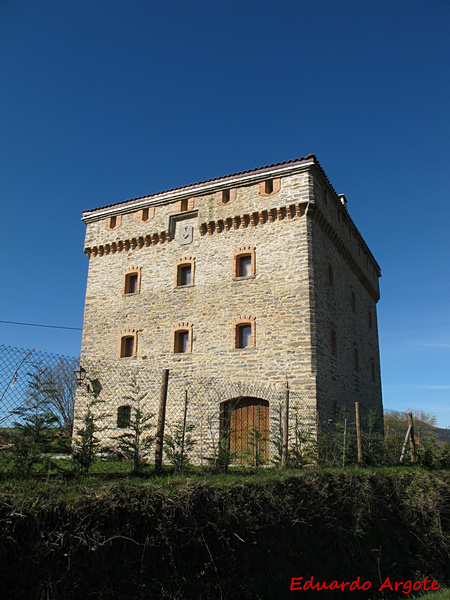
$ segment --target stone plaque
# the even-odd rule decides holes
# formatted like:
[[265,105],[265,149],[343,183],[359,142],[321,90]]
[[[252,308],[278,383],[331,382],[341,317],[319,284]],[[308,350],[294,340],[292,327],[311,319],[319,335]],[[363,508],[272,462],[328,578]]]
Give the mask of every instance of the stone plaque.
[[190,244],[193,240],[193,229],[192,225],[186,224],[179,224],[178,229],[178,240],[181,245]]

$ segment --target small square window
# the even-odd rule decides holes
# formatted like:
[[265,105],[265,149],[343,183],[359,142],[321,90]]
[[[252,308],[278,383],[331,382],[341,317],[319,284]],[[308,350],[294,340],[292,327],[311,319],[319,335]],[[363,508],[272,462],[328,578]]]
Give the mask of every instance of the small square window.
[[237,331],[237,348],[247,348],[252,346],[251,341],[251,324],[243,324],[238,326]]
[[155,207],[153,206],[147,206],[138,211],[137,210],[136,217],[139,223],[146,223],[152,219],[154,219],[153,218],[155,214]]
[[120,356],[123,357],[130,357],[134,356],[135,344],[135,340],[134,336],[124,336],[121,340],[121,352]]
[[184,286],[191,285],[192,266],[189,264],[185,265],[178,265],[177,284],[179,286]]
[[180,212],[184,212],[188,210],[188,199],[182,199],[180,203]]
[[353,349],[353,369],[355,372],[359,372],[359,355],[358,350],[355,346]]
[[175,340],[174,353],[187,353],[189,350],[189,332],[184,330],[180,330],[175,332]]
[[243,247],[234,251],[233,256],[233,277],[236,278],[252,277],[255,276],[255,248],[247,247]]
[[276,193],[280,191],[281,183],[280,178],[270,178],[259,183],[259,195],[264,196],[268,196]]
[[236,188],[230,188],[228,189],[220,190],[215,193],[215,200],[216,204],[220,206],[228,204],[236,199]]
[[335,357],[337,357],[337,335],[336,331],[334,327],[331,327],[330,332],[330,344],[331,354]]
[[105,223],[105,229],[108,230],[113,230],[119,227],[121,223],[121,215],[115,215],[117,216],[113,216],[106,218]]
[[268,195],[273,193],[274,188],[272,179],[265,181],[265,193]]
[[117,427],[120,428],[125,428],[130,426],[131,420],[131,407],[129,406],[119,406],[117,412]]
[[134,294],[138,293],[138,274],[136,273],[130,273],[125,276],[125,294]]
[[249,255],[242,255],[238,256],[237,261],[238,261],[237,268],[237,277],[249,277],[252,273],[252,261],[250,253]]
[[327,269],[327,280],[328,284],[330,287],[334,287],[334,276],[333,267],[331,263],[332,262],[328,262]]

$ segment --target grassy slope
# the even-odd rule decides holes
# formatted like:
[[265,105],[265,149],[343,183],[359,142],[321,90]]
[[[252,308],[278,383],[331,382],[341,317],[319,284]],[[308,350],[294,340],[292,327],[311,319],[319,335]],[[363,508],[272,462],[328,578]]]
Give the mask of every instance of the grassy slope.
[[[250,476],[169,476],[144,480],[107,481],[100,479],[47,483],[32,481],[2,482],[0,492],[0,582],[11,598],[194,598],[277,598],[292,597],[288,590],[291,577],[314,576],[315,580],[348,580],[358,576],[373,583],[372,590],[376,591],[380,576],[398,580],[434,577],[442,584],[450,584],[450,472],[431,473],[409,469],[384,469],[377,471],[312,471],[280,474],[272,471]],[[377,597],[375,593],[313,591],[300,597],[369,599]]]

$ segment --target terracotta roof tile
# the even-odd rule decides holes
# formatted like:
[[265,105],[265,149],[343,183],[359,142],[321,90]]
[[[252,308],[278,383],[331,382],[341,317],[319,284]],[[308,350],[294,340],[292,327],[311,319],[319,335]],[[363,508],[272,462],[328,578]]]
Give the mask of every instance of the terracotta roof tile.
[[116,206],[120,206],[134,201],[180,190],[188,190],[197,186],[215,182],[233,177],[254,173],[274,168],[313,160],[320,169],[332,188],[332,185],[314,154],[310,154],[299,159],[294,159],[287,161],[272,164],[231,174],[194,183],[188,185],[162,191],[156,193],[130,199],[120,202],[107,205],[84,211],[84,213],[88,213]]

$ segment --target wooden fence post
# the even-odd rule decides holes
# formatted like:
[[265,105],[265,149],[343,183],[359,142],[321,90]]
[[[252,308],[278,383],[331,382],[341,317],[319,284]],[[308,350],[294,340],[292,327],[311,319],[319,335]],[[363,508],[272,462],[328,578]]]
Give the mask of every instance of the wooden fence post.
[[185,461],[184,452],[185,442],[186,422],[187,418],[188,396],[188,391],[189,390],[185,389],[185,403],[184,407],[183,424],[182,434],[181,449],[181,466],[183,469],[184,465],[184,459]]
[[411,424],[409,424],[407,432],[405,438],[400,458],[400,463],[403,463],[405,457],[407,445],[408,441],[410,437],[412,427]]
[[159,410],[156,436],[155,453],[155,472],[160,473],[162,469],[163,448],[164,432],[165,418],[167,397],[169,373],[169,369],[164,369],[163,374],[161,389]]
[[413,417],[412,413],[408,413],[408,422],[411,428],[410,435],[410,442],[411,460],[411,464],[415,464],[416,460],[416,454],[415,443],[414,430]]
[[362,455],[362,445],[361,432],[360,417],[359,402],[355,402],[355,408],[356,428],[357,438],[358,460],[358,465],[362,465],[363,456]]
[[281,464],[282,468],[286,468],[288,463],[288,454],[289,432],[289,385],[286,381],[286,387],[284,403],[283,426],[283,440],[282,451]]

